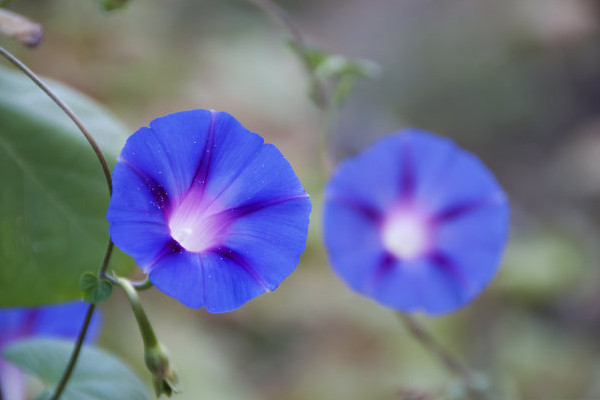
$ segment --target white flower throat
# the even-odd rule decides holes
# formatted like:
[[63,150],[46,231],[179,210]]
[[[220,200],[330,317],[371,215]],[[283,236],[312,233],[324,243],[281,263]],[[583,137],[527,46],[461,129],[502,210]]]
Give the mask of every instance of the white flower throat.
[[423,255],[430,249],[430,242],[431,230],[430,223],[426,217],[415,212],[405,210],[400,212],[392,213],[385,221],[382,228],[382,239],[384,247],[395,256],[401,259],[413,259]]

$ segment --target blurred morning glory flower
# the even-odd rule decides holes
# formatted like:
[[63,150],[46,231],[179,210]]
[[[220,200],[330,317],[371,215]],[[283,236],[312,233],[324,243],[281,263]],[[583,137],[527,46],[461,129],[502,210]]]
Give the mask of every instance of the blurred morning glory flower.
[[111,237],[119,248],[133,257],[137,264],[149,274],[150,281],[160,290],[190,307],[205,307],[210,312],[226,312],[237,308],[256,296],[274,289],[294,270],[305,247],[311,204],[309,198],[288,162],[273,145],[264,143],[262,138],[244,128],[235,118],[224,112],[194,110],[172,114],[153,120],[148,128],[141,128],[128,139],[113,173],[113,193],[107,215]]
[[324,238],[332,266],[340,277],[353,289],[388,307],[405,312],[423,311],[431,316],[452,312],[472,300],[493,278],[499,266],[508,233],[509,208],[506,197],[495,178],[476,156],[459,148],[450,140],[425,132],[411,129],[394,134],[380,140],[357,156],[341,164],[326,187],[324,211]]
[[[18,308],[0,309],[0,352],[11,343],[18,340],[35,337],[75,339],[79,333],[87,308],[87,303],[78,301],[67,303],[36,308]],[[15,367],[0,357],[0,398],[7,400],[26,400],[26,394],[25,375]],[[87,338],[88,341],[93,341],[99,332],[100,324],[97,313],[92,320]]]

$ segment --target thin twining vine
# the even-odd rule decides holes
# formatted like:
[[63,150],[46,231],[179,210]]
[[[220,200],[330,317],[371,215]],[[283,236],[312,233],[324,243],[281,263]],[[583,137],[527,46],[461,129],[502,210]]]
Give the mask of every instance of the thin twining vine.
[[102,151],[90,132],[86,128],[81,121],[68,105],[63,101],[30,69],[26,65],[5,49],[0,46],[0,54],[13,64],[28,77],[43,91],[52,99],[54,103],[60,107],[64,112],[74,123],[82,133],[92,148],[100,164],[107,183],[109,194],[112,194],[112,181],[110,169]]
[[[93,136],[86,128],[78,117],[67,104],[58,97],[35,73],[16,57],[4,48],[0,46],[0,54],[14,65],[37,85],[43,92],[47,94],[54,103],[60,107],[63,111],[74,123],[84,136],[92,148],[100,164],[105,177],[109,194],[112,194],[112,181],[110,169],[103,153]],[[58,400],[62,394],[71,376],[77,362],[84,341],[88,332],[89,326],[96,307],[95,304],[90,303],[88,307],[80,330],[72,352],[67,365],[53,394],[50,400]],[[99,279],[106,279],[108,268],[114,247],[113,241],[109,239],[103,260],[98,273]],[[145,281],[135,285],[136,289],[144,289],[148,287],[148,282]]]
[[300,61],[309,79],[309,97],[321,112],[321,134],[319,138],[319,150],[325,170],[330,173],[333,169],[333,154],[329,154],[331,137],[336,128],[339,111],[351,93],[358,78],[375,78],[379,73],[380,67],[372,61],[364,59],[351,59],[310,45],[299,28],[285,10],[274,1],[270,0],[248,0],[286,30],[290,36],[288,43],[291,49]]
[[413,337],[434,356],[438,359],[443,366],[452,374],[456,376],[462,383],[466,391],[465,395],[470,399],[475,400],[484,400],[489,399],[486,392],[487,384],[485,381],[478,381],[477,377],[439,343],[433,337],[417,319],[409,314],[398,312],[398,316]]

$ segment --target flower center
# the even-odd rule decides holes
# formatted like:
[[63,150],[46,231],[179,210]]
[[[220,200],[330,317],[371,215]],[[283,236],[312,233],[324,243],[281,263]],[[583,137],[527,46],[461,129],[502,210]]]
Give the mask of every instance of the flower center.
[[217,245],[224,227],[224,222],[213,213],[208,213],[206,209],[206,200],[203,201],[202,195],[190,192],[172,214],[169,220],[169,226],[171,235],[185,250],[193,252],[202,252]]
[[403,210],[389,216],[384,223],[382,233],[382,238],[384,247],[395,256],[401,259],[411,259],[416,258],[422,255],[429,249],[430,245],[431,228],[429,222],[426,217],[413,210]]

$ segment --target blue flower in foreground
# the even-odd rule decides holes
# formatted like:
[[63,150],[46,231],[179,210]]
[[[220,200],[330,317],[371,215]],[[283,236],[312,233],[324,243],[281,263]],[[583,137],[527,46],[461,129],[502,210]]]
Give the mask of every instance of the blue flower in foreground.
[[472,300],[493,278],[499,266],[508,233],[509,208],[505,194],[489,170],[473,155],[459,148],[450,140],[417,130],[406,130],[382,139],[356,157],[341,164],[326,187],[324,213],[324,232],[325,242],[333,268],[351,288],[388,307],[406,312],[423,311],[432,316],[452,312]]
[[172,114],[153,120],[148,128],[141,128],[128,139],[113,173],[113,193],[107,215],[111,237],[119,248],[133,257],[136,262],[149,276],[150,281],[160,290],[190,307],[205,307],[210,312],[224,312],[236,309],[252,298],[274,289],[294,270],[305,247],[311,204],[309,198],[288,162],[273,145],[265,144],[260,136],[249,131],[230,115],[224,112],[195,110]]
[[[0,352],[12,342],[19,340],[33,337],[75,339],[81,328],[87,308],[87,303],[79,301],[36,308],[20,308],[0,309]],[[7,400],[26,400],[26,394],[25,375],[15,367],[0,357],[0,398]],[[97,314],[92,320],[87,340],[94,340],[98,333],[100,325]]]

